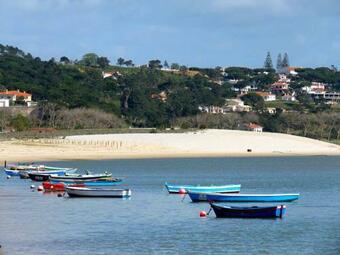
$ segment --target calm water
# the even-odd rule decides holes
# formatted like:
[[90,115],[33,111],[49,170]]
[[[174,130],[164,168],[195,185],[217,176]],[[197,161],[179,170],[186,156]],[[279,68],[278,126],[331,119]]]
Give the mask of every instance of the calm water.
[[[46,194],[30,191],[31,181],[13,178],[7,181],[4,174],[0,173],[0,243],[3,247],[2,252],[7,255],[18,254],[146,254],[334,254],[340,254],[340,157],[282,157],[278,158],[230,158],[127,160],[54,162],[49,165],[77,167],[81,169],[94,169],[95,171],[112,170],[115,176],[127,177],[123,186],[132,188],[132,198],[128,200],[115,199],[67,198],[59,198],[54,194]],[[241,183],[243,192],[273,193],[300,192],[302,197],[296,202],[288,203],[287,216],[281,220],[245,219],[216,219],[213,212],[208,218],[203,219],[198,216],[200,210],[208,210],[209,206],[204,203],[193,204],[188,197],[182,203],[180,195],[168,195],[162,186],[166,181],[171,182],[197,184],[234,184]]]

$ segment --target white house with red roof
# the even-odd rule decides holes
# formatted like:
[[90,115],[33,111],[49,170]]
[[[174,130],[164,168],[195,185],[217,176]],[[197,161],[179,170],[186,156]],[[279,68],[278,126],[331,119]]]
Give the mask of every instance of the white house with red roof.
[[31,106],[33,102],[32,101],[32,94],[26,92],[22,92],[19,90],[6,90],[0,92],[0,99],[2,103],[0,103],[0,107],[9,107],[10,104],[15,104],[19,101],[26,102],[24,103],[28,106]]
[[276,99],[276,95],[274,94],[272,94],[268,92],[257,91],[256,94],[260,96],[265,100],[263,101],[275,101]]
[[246,126],[249,131],[258,132],[263,132],[263,127],[255,123],[250,123],[247,125]]

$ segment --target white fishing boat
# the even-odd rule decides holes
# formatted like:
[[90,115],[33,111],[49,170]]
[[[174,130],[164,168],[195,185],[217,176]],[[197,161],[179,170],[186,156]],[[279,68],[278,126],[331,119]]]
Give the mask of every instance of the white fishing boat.
[[61,182],[68,181],[83,181],[98,180],[107,179],[112,177],[112,173],[110,173],[104,172],[106,173],[92,174],[67,174],[63,176],[54,175],[50,175],[50,178],[48,178],[52,181],[57,181]]
[[97,188],[77,187],[69,187],[69,186],[65,188],[66,193],[71,197],[112,197],[117,198],[130,197],[131,195],[131,190],[129,189],[124,189],[104,188]]

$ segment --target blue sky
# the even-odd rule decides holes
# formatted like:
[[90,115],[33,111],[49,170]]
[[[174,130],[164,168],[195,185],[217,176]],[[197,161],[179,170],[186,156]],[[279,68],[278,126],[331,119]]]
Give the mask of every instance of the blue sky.
[[157,0],[0,0],[0,43],[16,46],[44,59],[55,57],[67,56],[73,59],[80,59],[84,53],[94,52],[102,56],[106,56],[114,63],[118,57],[131,59],[138,64],[143,64],[152,59],[166,60],[170,63],[176,62],[190,66],[206,67],[223,66],[237,66],[262,67],[267,50],[271,52],[275,64],[278,53],[288,52],[292,66],[329,66],[333,64],[340,68],[340,0]]

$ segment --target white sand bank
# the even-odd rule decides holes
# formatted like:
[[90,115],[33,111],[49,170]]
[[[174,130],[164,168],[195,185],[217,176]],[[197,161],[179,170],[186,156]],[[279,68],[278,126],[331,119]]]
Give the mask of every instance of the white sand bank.
[[[8,141],[0,143],[0,160],[15,161],[36,161],[82,159],[138,158],[167,157],[239,156],[262,156],[307,155],[340,155],[340,146],[311,139],[289,135],[274,133],[259,133],[243,131],[227,130],[204,130],[204,131],[181,133],[172,133],[118,134],[96,135],[70,136],[63,139],[53,139],[22,141]],[[246,151],[251,148],[251,152]]]

